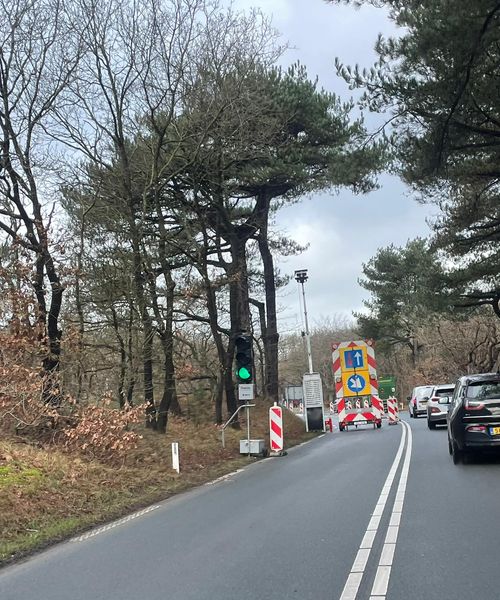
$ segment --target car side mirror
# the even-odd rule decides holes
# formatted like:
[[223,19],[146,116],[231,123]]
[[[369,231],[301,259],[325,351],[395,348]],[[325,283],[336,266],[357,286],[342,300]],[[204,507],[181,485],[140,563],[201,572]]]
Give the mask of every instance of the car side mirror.
[[411,396],[407,396],[407,401],[409,402],[411,400]]

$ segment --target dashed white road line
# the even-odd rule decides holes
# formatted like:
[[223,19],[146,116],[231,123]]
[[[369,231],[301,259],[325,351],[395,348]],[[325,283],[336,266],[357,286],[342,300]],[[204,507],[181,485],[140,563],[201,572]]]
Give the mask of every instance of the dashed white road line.
[[405,422],[404,424],[408,432],[408,440],[405,457],[390,520],[376,574],[373,586],[371,592],[370,600],[385,600],[390,579],[393,560],[406,490],[412,447],[412,435],[411,428]]
[[402,458],[406,439],[408,434],[408,443],[398,488],[378,566],[377,572],[373,586],[370,600],[384,600],[389,581],[403,505],[411,453],[411,428],[401,420],[401,438],[395,458],[376,504],[348,576],[340,600],[356,600],[358,592],[380,523],[394,480]]
[[204,484],[205,486],[209,486],[224,482],[230,481],[235,475],[241,473],[239,472],[243,472],[244,469],[241,468],[234,471],[221,476],[211,481],[209,481]]
[[[406,424],[403,424],[400,444],[392,465],[381,491],[357,554],[352,565],[351,570],[339,600],[355,600],[359,589],[366,565],[370,555],[372,547],[391,488],[402,457],[407,433]],[[395,526],[392,522],[389,526]]]
[[160,508],[160,505],[153,505],[129,515],[116,521],[110,523],[99,528],[93,529],[86,533],[76,537],[70,539],[71,542],[81,542],[117,527],[120,525],[127,523],[133,520],[159,508]]

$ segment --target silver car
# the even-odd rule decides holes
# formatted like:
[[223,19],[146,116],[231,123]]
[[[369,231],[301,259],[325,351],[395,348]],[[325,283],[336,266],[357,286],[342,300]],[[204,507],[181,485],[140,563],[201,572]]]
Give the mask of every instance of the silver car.
[[446,419],[451,399],[454,389],[454,384],[441,384],[434,387],[427,403],[427,422],[429,429],[434,429],[439,424],[446,425]]

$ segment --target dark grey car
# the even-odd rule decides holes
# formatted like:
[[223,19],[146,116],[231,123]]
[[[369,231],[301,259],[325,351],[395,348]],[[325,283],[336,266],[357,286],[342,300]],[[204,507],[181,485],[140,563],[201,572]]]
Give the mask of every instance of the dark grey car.
[[456,384],[447,418],[449,451],[455,464],[459,462],[469,454],[477,451],[492,450],[500,451],[500,372],[495,373],[467,375],[460,378]]

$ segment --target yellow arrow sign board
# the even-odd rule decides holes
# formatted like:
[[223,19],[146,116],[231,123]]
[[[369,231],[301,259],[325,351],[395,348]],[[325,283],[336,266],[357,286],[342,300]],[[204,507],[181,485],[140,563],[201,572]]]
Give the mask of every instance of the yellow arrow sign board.
[[342,379],[344,394],[345,397],[353,397],[366,395],[370,395],[371,391],[370,378],[368,370],[354,372],[342,373]]
[[368,369],[367,355],[366,348],[358,346],[341,348],[339,350],[341,362],[341,371],[344,372],[364,371]]

